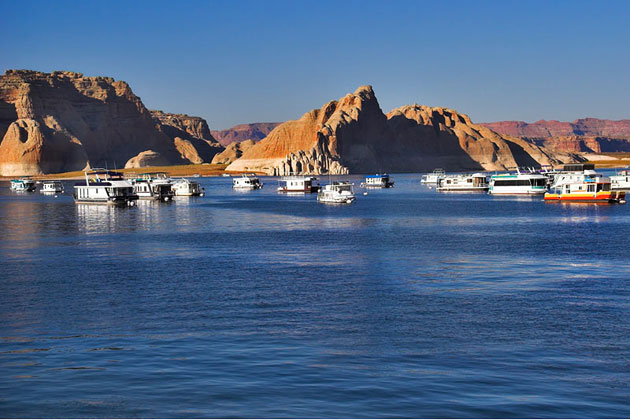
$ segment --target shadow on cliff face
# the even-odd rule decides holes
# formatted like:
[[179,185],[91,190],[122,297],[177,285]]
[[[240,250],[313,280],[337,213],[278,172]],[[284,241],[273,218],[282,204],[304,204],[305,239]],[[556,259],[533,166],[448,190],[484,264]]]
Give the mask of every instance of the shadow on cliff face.
[[516,162],[519,167],[537,167],[541,164],[535,160],[532,156],[523,149],[523,147],[519,145],[508,140],[505,140]]
[[7,131],[9,126],[18,118],[15,105],[4,101],[0,100],[0,144]]
[[401,114],[392,116],[388,121],[389,130],[393,135],[386,149],[382,150],[382,157],[390,167],[394,167],[398,170],[405,171],[430,171],[437,167],[441,167],[447,170],[455,171],[462,170],[484,170],[482,166],[468,155],[461,147],[459,138],[450,130],[442,130],[436,120],[433,124],[422,124]]

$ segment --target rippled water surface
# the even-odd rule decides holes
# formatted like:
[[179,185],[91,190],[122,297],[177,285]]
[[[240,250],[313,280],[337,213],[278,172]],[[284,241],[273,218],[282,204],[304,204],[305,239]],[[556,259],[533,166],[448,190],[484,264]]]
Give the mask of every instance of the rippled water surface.
[[0,417],[630,417],[630,205],[590,205],[545,203],[539,198],[499,198],[481,194],[438,193],[419,184],[420,175],[396,175],[396,188],[362,195],[350,207],[318,204],[314,196],[286,196],[275,193],[276,180],[267,178],[264,190],[241,193],[232,191],[229,178],[202,178],[208,196],[161,204],[142,202],[135,209],[75,205],[68,194],[57,198],[36,193],[11,193],[6,182],[0,183]]

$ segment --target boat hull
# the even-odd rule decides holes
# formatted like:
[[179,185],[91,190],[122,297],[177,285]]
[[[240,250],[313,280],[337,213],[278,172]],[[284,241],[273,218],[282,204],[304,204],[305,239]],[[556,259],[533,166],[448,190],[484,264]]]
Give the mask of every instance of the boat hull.
[[135,201],[135,199],[124,199],[120,198],[104,199],[79,199],[75,198],[75,204],[86,204],[105,205],[118,206],[122,207],[132,205]]
[[596,194],[555,194],[549,193],[545,194],[544,200],[547,201],[568,202],[585,203],[625,203],[625,193],[618,191],[606,191],[604,192],[600,192]]
[[291,193],[300,194],[317,193],[319,190],[319,186],[311,186],[313,187],[309,187],[302,189],[292,189],[284,187],[280,187],[276,190],[280,193]]

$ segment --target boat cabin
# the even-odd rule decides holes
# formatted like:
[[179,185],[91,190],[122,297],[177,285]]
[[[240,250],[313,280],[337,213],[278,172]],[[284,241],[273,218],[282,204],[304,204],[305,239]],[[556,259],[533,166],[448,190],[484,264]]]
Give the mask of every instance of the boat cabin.
[[260,181],[255,175],[251,174],[244,174],[240,177],[233,178],[233,189],[259,189],[263,187],[263,185]]
[[390,180],[389,174],[376,174],[374,175],[370,175],[366,176],[365,181],[362,186],[370,188],[389,188],[394,186],[394,181]]

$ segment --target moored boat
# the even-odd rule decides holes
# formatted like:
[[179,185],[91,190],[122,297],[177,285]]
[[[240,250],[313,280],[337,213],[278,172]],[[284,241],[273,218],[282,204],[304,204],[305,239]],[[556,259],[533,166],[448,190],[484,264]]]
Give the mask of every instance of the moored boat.
[[134,192],[140,199],[150,199],[164,201],[171,201],[175,194],[172,187],[172,180],[163,172],[150,172],[140,174],[132,180]]
[[317,178],[309,176],[283,176],[279,181],[284,184],[280,186],[277,189],[278,192],[287,193],[313,193],[317,192],[321,188],[317,182]]
[[75,192],[74,195],[75,203],[80,204],[102,204],[122,206],[134,205],[138,197],[133,191],[133,185],[128,181],[124,179],[122,173],[111,171],[104,169],[92,169],[85,172],[85,181],[76,183],[74,187]]
[[548,178],[544,175],[537,173],[522,173],[518,170],[517,173],[499,174],[491,176],[489,188],[489,193],[495,195],[541,195],[548,191]]
[[337,204],[349,204],[355,201],[356,198],[354,193],[353,186],[349,181],[337,181],[326,185],[319,190],[317,198],[318,202]]
[[438,180],[443,177],[445,176],[445,171],[441,168],[436,168],[431,174],[427,174],[423,175],[421,179],[421,183],[426,184],[437,184]]
[[394,181],[389,178],[391,177],[387,174],[376,174],[374,175],[369,175],[365,177],[365,182],[361,184],[362,187],[371,188],[390,188],[394,186]]
[[42,186],[40,190],[41,193],[49,193],[47,194],[56,193],[62,193],[64,190],[63,185],[60,181],[48,180],[42,182]]
[[590,203],[625,203],[625,191],[612,191],[611,183],[611,179],[600,174],[596,174],[591,176],[586,176],[583,180],[570,182],[554,186],[550,191],[545,194],[544,199],[547,201],[560,201]]
[[175,181],[172,185],[172,189],[174,192],[175,196],[204,196],[204,190],[197,182],[191,181],[185,178],[182,178]]
[[456,175],[447,175],[437,180],[437,191],[463,191],[467,192],[472,191],[488,191],[489,187],[487,175],[480,173],[474,173],[476,174]]
[[623,170],[614,175],[610,176],[611,182],[611,186],[612,190],[623,190],[630,191],[630,170]]
[[14,179],[10,181],[10,189],[14,191],[27,192],[31,192],[36,190],[36,184],[33,180],[28,177],[23,177],[18,179]]
[[240,177],[233,177],[233,189],[249,190],[254,189],[259,189],[263,187],[263,183],[261,183],[259,179],[255,175],[251,174],[244,174]]

